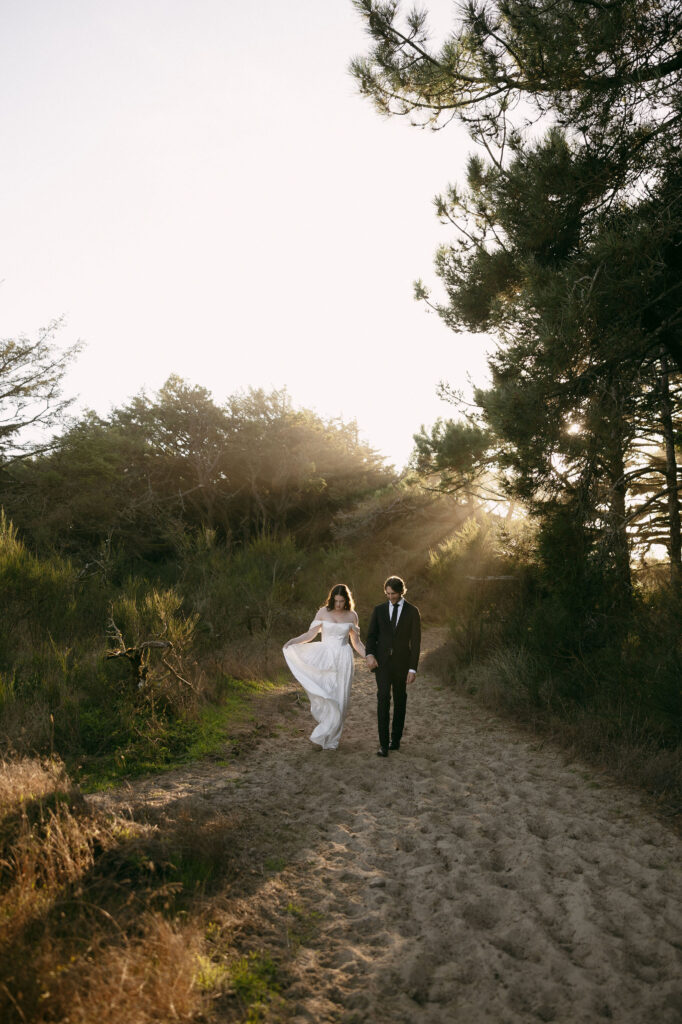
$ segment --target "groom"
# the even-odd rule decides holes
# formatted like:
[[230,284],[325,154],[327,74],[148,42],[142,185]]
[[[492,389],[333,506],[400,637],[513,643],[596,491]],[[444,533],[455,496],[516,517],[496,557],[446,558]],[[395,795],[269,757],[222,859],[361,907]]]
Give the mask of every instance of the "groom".
[[[419,610],[404,599],[406,587],[401,577],[391,576],[385,581],[384,591],[388,600],[374,608],[371,618],[366,640],[366,662],[370,670],[376,672],[377,694],[377,715],[380,746],[376,756],[387,757],[389,750],[399,750],[404,724],[407,699],[407,686],[415,680],[420,651],[421,627]],[[389,731],[390,717],[391,691],[394,705],[392,723]]]

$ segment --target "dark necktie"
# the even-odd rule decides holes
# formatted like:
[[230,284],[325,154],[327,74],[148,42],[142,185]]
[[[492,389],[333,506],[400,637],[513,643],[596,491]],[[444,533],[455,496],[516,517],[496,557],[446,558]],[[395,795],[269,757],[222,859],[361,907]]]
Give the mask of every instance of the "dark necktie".
[[391,613],[391,625],[393,630],[395,630],[397,626],[398,616],[398,602],[392,606]]

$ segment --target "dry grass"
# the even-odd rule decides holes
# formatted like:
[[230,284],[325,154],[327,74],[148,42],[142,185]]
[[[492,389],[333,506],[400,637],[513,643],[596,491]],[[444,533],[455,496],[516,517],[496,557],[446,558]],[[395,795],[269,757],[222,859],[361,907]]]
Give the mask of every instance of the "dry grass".
[[64,1017],[71,1024],[122,1024],[144,1024],[161,1021],[193,1021],[202,1008],[203,998],[196,981],[198,959],[203,940],[200,931],[191,924],[178,926],[157,914],[148,914],[139,924],[139,935],[133,939],[127,937],[117,945],[100,947],[89,963],[77,962],[64,971],[56,968],[47,950],[47,971],[42,974],[48,985],[41,996],[42,1005],[35,1018],[36,1024]]
[[31,758],[20,758],[14,761],[0,761],[0,818],[4,818],[8,811],[27,800],[39,798],[53,792],[59,788],[68,788],[69,783],[60,762],[42,761]]
[[607,771],[622,782],[643,789],[656,799],[659,811],[682,828],[682,749],[660,747],[645,735],[630,727],[628,722],[615,722],[611,719],[598,718],[586,711],[577,710],[569,717],[548,716],[546,721],[540,723],[554,741],[559,743],[573,756],[585,759]]
[[283,660],[280,642],[267,633],[260,633],[246,636],[232,642],[218,655],[211,659],[209,666],[221,673],[239,680],[251,680],[274,679],[283,672]]
[[9,757],[14,753],[24,753],[34,751],[47,751],[51,749],[54,727],[54,719],[51,714],[49,701],[41,694],[33,694],[30,701],[18,699],[5,700],[1,708],[0,739],[0,751]]
[[155,828],[91,811],[56,763],[25,759],[0,764],[0,1017],[4,1024],[63,1021],[72,1024],[121,1024],[194,1020],[207,1000],[197,981],[203,936],[200,910],[173,920],[174,902],[182,892],[182,883],[169,881],[168,872],[154,866],[149,854],[162,849]]
[[286,930],[289,896],[267,865],[272,858],[284,856],[286,843],[275,824],[245,809],[236,815],[217,810],[191,786],[167,808],[140,802],[134,819],[128,810],[105,812],[79,796],[59,763],[24,758],[0,763],[0,1019],[3,1024],[155,1024],[162,1022],[272,1022],[287,1016],[279,991],[295,953]]

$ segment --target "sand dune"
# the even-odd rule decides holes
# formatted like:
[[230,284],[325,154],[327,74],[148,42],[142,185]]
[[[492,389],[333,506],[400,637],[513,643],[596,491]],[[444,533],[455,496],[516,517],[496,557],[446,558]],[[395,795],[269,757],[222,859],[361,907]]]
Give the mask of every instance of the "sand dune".
[[[173,816],[203,805],[202,815],[231,814],[259,876],[249,887],[237,880],[222,900],[233,919],[235,941],[243,948],[278,944],[288,963],[280,1015],[294,1022],[446,1022],[512,1024],[537,1021],[673,1024],[682,1020],[682,894],[679,838],[648,812],[639,796],[572,762],[549,744],[543,746],[424,673],[410,691],[403,749],[384,760],[376,757],[375,704],[373,677],[358,667],[352,707],[338,751],[317,752],[305,739],[312,726],[307,710],[290,696],[272,733],[229,769],[204,764],[146,781],[108,798]],[[278,850],[283,863],[267,869]]]

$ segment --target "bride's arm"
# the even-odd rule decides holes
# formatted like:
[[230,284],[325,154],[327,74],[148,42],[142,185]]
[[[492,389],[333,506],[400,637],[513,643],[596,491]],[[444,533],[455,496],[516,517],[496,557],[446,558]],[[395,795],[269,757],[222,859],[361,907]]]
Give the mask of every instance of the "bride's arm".
[[361,657],[366,658],[366,652],[365,647],[360,638],[359,622],[356,614],[355,618],[356,620],[354,625],[352,625],[350,632],[350,637],[351,643],[355,650]]
[[304,633],[297,637],[288,640],[282,647],[286,648],[290,646],[308,642],[313,639],[317,635],[321,628],[321,623],[319,611],[309,629]]

